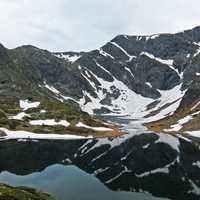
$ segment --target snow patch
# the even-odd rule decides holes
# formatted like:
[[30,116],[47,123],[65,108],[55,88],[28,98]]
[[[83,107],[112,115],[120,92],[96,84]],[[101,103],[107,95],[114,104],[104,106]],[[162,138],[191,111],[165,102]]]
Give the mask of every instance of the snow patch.
[[95,60],[94,60],[97,66],[99,67],[107,73],[112,76],[112,74],[101,65]]
[[200,168],[200,161],[197,161],[192,164],[194,166],[198,166],[196,167]]
[[152,88],[152,84],[149,82],[144,83],[147,85],[151,88]]
[[67,127],[71,124],[65,120],[63,120],[56,122],[55,119],[47,119],[45,120],[31,120],[29,123],[32,125],[38,125],[42,126],[44,125],[49,126],[53,126],[58,125]]
[[200,101],[196,103],[191,109],[191,111],[196,109],[200,104]]
[[145,55],[150,58],[155,60],[163,64],[171,66],[173,65],[173,60],[165,60],[154,56],[154,55],[147,52],[143,52],[139,54],[141,55]]
[[114,57],[108,53],[106,52],[101,48],[100,48],[99,52],[102,56],[107,57],[111,57],[109,58],[114,59]]
[[[160,90],[158,90],[162,96],[156,100],[160,102],[153,108],[147,111],[146,110],[146,115],[150,114],[153,112],[160,110],[159,113],[144,119],[145,122],[151,122],[159,120],[171,115],[176,111],[179,106],[186,91],[187,90],[183,91],[181,90],[182,84],[179,85],[169,90],[164,90],[166,91]],[[166,106],[167,105],[169,106]],[[164,109],[161,109],[162,108]]]
[[37,108],[40,104],[40,102],[32,102],[28,100],[20,100],[20,104],[19,102],[20,106],[20,108],[24,110],[25,111],[31,108]]
[[44,86],[53,93],[54,93],[56,97],[59,101],[63,102],[63,100],[71,100],[77,102],[74,98],[62,95],[61,92],[54,87],[49,85],[45,82],[44,81]]
[[155,35],[151,35],[150,38],[151,39],[155,39],[159,37],[161,35],[157,34],[153,34]]
[[112,131],[112,129],[104,127],[93,127],[83,124],[85,123],[79,122],[80,123],[76,124],[76,127],[78,127],[90,129],[97,131]]
[[173,60],[170,59],[166,60],[156,57],[153,55],[147,52],[143,52],[139,54],[142,55],[146,55],[148,57],[161,63],[169,66],[170,68],[171,69],[176,72],[179,76],[181,79],[181,76],[178,70],[179,69],[174,68],[173,65]]
[[26,112],[21,112],[17,114],[17,115],[9,117],[9,119],[19,120],[23,120],[24,117],[30,117],[30,115],[25,113]]
[[115,42],[110,42],[110,43],[121,50],[129,59],[130,62],[133,58],[136,58],[136,56],[133,56],[131,55],[124,49],[118,44]]
[[187,131],[186,133],[194,137],[200,138],[200,130],[196,131]]
[[200,49],[199,47],[196,51],[196,53],[192,56],[195,57],[200,54]]
[[183,118],[179,120],[178,119],[178,123],[173,125],[172,124],[170,129],[166,129],[163,131],[169,132],[176,131],[180,131],[183,127],[183,125],[189,122],[193,119],[193,116],[198,115],[200,112],[199,110],[198,112],[196,112],[190,115],[186,116]]
[[[94,114],[94,109],[100,109],[104,107],[108,109],[114,114],[127,115],[131,115],[135,117],[135,118],[141,116],[146,106],[153,101],[152,99],[143,97],[139,94],[137,94],[126,86],[124,83],[118,80],[114,77],[114,81],[110,82],[96,76],[94,73],[87,69],[100,84],[101,84],[95,91],[98,97],[96,98],[90,95],[87,91],[83,91],[84,95],[82,99],[80,99],[79,103],[83,111],[87,112],[90,114]],[[103,105],[102,106],[101,101],[106,98],[106,94],[104,92],[106,89],[107,93],[111,93],[111,94],[117,90],[120,92],[120,96],[117,98],[112,98],[111,101],[111,105]],[[90,98],[91,102],[86,102],[86,96]],[[91,79],[89,84],[94,84]]]
[[[86,79],[95,90],[97,97],[93,97],[89,92],[83,90],[83,97],[79,100],[79,104],[83,111],[87,112],[90,114],[94,114],[94,109],[100,109],[103,107],[111,111],[111,113],[106,115],[113,115],[130,116],[130,118],[142,120],[140,121],[145,122],[151,122],[156,121],[165,117],[173,114],[179,106],[182,99],[186,91],[181,90],[182,85],[181,84],[177,86],[172,89],[163,91],[159,90],[161,97],[156,101],[160,102],[153,108],[148,110],[146,109],[148,105],[154,102],[154,99],[144,97],[139,94],[137,94],[126,86],[124,83],[113,77],[114,81],[110,82],[105,80],[102,78],[96,76],[95,74],[85,67],[84,67],[89,73],[94,78],[101,84],[96,87],[96,86],[92,79],[91,79],[85,75],[84,76]],[[118,98],[110,98],[110,105],[105,105],[100,102],[105,99],[107,93],[112,94],[118,90],[119,94]],[[149,115],[155,111],[159,111],[158,113],[152,116],[147,118],[142,117]],[[104,68],[103,66],[96,62],[99,67]],[[151,87],[150,83],[147,82],[145,83]],[[88,97],[91,101],[88,102],[86,97]],[[127,68],[126,70],[132,73]]]
[[55,94],[57,95],[60,94],[60,90],[59,92],[55,87],[49,85],[45,82],[44,81],[44,86],[49,90]]
[[129,72],[134,79],[135,77],[133,73],[132,73],[131,69],[130,69],[126,67],[125,66],[125,70]]
[[52,134],[38,134],[30,132],[24,131],[12,131],[5,128],[0,128],[0,131],[3,131],[7,136],[4,137],[4,139],[43,139],[52,140],[65,140],[82,139],[87,139],[92,137],[85,137],[73,135],[65,134],[66,135]]
[[171,127],[172,128],[168,129],[163,130],[167,132],[180,131],[183,127],[183,125],[187,123],[193,119],[194,118],[190,115],[188,116],[187,116],[179,120],[177,124],[171,125]]
[[136,173],[136,176],[142,178],[140,177],[144,177],[152,174],[159,173],[167,173],[168,175],[169,171],[169,167],[173,165],[175,165],[173,164],[177,161],[176,160],[171,163],[167,165],[162,168],[158,168],[147,172],[145,172],[142,174],[137,175]]
[[70,62],[73,63],[79,59],[80,58],[82,57],[79,55],[74,54],[76,55],[72,55],[60,53],[61,54],[54,54],[56,57],[61,58]]
[[40,113],[46,113],[48,111],[44,110],[40,110]]

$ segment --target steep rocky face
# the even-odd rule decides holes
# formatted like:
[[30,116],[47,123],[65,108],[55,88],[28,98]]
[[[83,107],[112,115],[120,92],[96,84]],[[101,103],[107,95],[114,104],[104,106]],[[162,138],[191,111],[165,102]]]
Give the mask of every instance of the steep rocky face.
[[6,49],[1,43],[0,46],[0,56],[1,58],[0,65],[7,64],[8,62],[8,54]]

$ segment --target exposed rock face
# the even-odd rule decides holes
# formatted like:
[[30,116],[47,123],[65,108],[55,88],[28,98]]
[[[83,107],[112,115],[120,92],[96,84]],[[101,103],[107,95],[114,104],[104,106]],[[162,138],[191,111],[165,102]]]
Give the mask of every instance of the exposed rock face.
[[3,132],[1,131],[0,131],[0,137],[5,136],[7,135]]
[[1,60],[0,61],[0,65],[7,64],[8,62],[8,53],[5,47],[1,44],[0,45],[0,56]]

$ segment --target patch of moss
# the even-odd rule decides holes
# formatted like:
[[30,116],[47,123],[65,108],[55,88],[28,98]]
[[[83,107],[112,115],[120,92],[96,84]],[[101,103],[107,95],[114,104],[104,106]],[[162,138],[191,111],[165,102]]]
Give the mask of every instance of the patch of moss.
[[7,119],[6,115],[4,111],[0,109],[0,119]]
[[13,97],[0,97],[0,110],[8,114],[15,114],[19,112],[20,111],[19,104],[17,99]]

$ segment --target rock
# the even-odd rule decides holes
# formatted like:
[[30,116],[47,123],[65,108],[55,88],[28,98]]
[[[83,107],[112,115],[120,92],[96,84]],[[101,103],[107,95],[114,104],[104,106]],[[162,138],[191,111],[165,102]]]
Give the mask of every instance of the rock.
[[0,131],[0,137],[3,137],[7,135],[2,131]]

